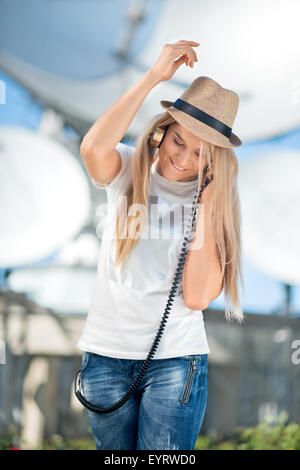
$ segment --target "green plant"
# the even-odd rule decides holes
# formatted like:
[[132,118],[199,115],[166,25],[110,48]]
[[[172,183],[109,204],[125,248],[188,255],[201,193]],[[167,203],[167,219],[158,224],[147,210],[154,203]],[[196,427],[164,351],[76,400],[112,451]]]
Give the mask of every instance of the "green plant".
[[9,426],[0,437],[0,450],[12,450],[19,449],[20,447],[20,443],[21,439],[20,432],[15,426]]
[[[212,432],[207,435],[199,435],[195,446],[195,450],[294,450],[300,450],[300,425],[293,422],[287,423],[288,416],[286,412],[281,412],[276,419],[266,419],[261,423],[252,427],[238,427],[235,431],[235,437],[231,439],[223,439],[218,436],[216,432]],[[44,441],[40,447],[34,450],[95,450],[96,448],[92,436],[86,438],[76,439],[66,439],[60,435],[55,434],[50,438]],[[0,438],[0,450],[7,450],[22,447],[20,433],[18,429],[10,426]]]
[[87,438],[75,439],[65,440],[62,436],[55,434],[49,439],[43,442],[42,446],[37,450],[96,450],[95,444],[93,438]]
[[214,433],[207,436],[199,436],[196,443],[195,450],[205,449],[230,450],[300,450],[300,426],[293,422],[286,424],[288,417],[287,412],[281,412],[276,419],[270,418],[266,419],[261,423],[255,426],[246,428],[240,427],[236,428],[237,434],[236,439],[228,440],[222,440]]

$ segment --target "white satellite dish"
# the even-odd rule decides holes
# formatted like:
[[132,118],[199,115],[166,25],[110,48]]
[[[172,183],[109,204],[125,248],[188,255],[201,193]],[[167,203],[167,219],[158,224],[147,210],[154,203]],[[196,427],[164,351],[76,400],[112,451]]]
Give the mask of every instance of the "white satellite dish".
[[[196,49],[199,61],[192,68],[182,65],[173,77],[154,88],[138,111],[130,126],[130,132],[137,137],[153,115],[163,111],[158,101],[163,99],[170,100],[177,99],[188,85],[199,75],[205,75],[213,78],[224,87],[237,91],[240,96],[240,105],[233,130],[244,141],[272,137],[290,130],[299,125],[300,82],[299,71],[300,49],[300,30],[299,26],[300,2],[296,0],[274,1],[267,0],[240,2],[233,0],[222,1],[218,0],[167,0],[163,2],[134,2],[131,8],[140,11],[141,3],[147,3],[145,10],[148,18],[140,23],[134,22],[120,10],[121,3],[124,10],[126,2],[121,2],[108,9],[105,2],[85,1],[84,5],[89,14],[82,23],[82,3],[77,0],[59,3],[60,20],[53,24],[49,19],[53,12],[53,2],[43,2],[43,8],[37,10],[35,1],[19,2],[17,16],[15,2],[5,2],[0,19],[0,66],[34,94],[67,117],[75,126],[78,121],[93,122],[154,65],[164,45],[182,39],[199,41],[201,45]],[[106,27],[101,28],[95,18],[101,18]],[[120,59],[117,53],[121,48],[126,55]],[[82,24],[81,34],[77,34],[77,24]],[[26,37],[26,48],[20,36]],[[43,47],[35,47],[38,41]],[[53,54],[53,40],[56,46]]]
[[245,255],[262,271],[274,278],[274,277],[287,284],[296,284],[300,282],[300,271],[299,267],[300,253],[299,241],[300,237],[300,152],[290,149],[281,149],[272,153],[260,155],[240,165],[238,183],[241,202],[243,247]]
[[86,315],[88,312],[92,295],[92,291],[95,285],[96,279],[96,270],[80,266],[76,268],[72,267],[64,267],[48,266],[44,268],[21,269],[10,273],[8,285],[10,289],[16,292],[24,294],[27,298],[43,307],[52,309],[60,315],[72,315],[79,314]]
[[0,205],[1,215],[0,242],[0,267],[13,267],[34,263],[54,253],[66,242],[79,232],[88,219],[90,210],[90,194],[89,185],[84,171],[72,153],[57,142],[46,136],[21,127],[3,126],[0,129]]
[[[149,67],[154,64],[164,44],[184,39],[198,41],[201,45],[195,49],[198,59],[193,68],[182,66],[171,80],[163,82],[152,90],[147,100],[161,112],[160,99],[169,100],[177,99],[184,89],[176,84],[176,80],[184,80],[187,86],[199,75],[210,76],[224,87],[237,91],[240,97],[240,105],[232,130],[244,141],[271,138],[295,128],[300,124],[299,104],[300,100],[300,83],[299,70],[300,50],[299,46],[300,36],[299,22],[300,12],[300,3],[294,0],[284,2],[267,0],[239,2],[235,0],[220,1],[190,0],[183,2],[179,0],[168,0],[159,15],[159,21],[146,48],[136,57],[136,61]],[[136,127],[140,134],[145,123],[150,117],[147,107],[141,107],[132,123],[132,128]]]
[[68,266],[73,266],[78,267],[78,265],[85,266],[96,267],[98,263],[99,251],[100,245],[99,241],[95,235],[91,233],[82,233],[75,239],[65,244],[57,256],[55,260],[59,265]]

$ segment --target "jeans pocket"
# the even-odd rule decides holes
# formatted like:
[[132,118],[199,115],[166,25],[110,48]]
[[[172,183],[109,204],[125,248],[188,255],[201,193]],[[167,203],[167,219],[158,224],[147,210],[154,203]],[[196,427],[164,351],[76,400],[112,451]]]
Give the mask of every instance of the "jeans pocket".
[[83,354],[82,358],[81,367],[81,375],[88,365],[92,356],[93,356],[93,353],[86,351]]
[[189,367],[184,386],[181,396],[180,401],[182,403],[188,403],[189,401],[191,391],[193,384],[194,378],[197,371],[197,362],[195,358],[191,356],[189,363]]

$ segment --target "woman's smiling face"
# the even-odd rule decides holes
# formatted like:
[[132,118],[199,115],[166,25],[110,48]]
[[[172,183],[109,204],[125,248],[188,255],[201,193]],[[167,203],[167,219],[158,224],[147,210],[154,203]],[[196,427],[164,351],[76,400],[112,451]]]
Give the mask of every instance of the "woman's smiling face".
[[185,182],[194,180],[198,178],[198,168],[201,139],[180,125],[180,124],[176,122],[169,125],[163,141],[159,149],[158,157],[154,162],[155,169],[165,178],[171,181],[176,181]]

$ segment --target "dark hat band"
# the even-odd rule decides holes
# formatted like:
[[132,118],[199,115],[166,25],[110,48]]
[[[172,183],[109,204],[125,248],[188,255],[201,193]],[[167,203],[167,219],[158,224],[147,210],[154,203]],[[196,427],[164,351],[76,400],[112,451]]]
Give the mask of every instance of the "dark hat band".
[[174,107],[188,114],[198,120],[213,128],[228,138],[230,138],[232,132],[231,128],[212,116],[208,114],[196,107],[178,98],[172,105]]

